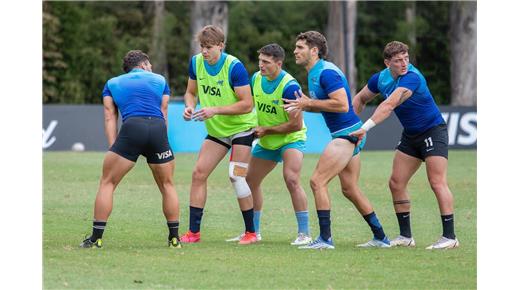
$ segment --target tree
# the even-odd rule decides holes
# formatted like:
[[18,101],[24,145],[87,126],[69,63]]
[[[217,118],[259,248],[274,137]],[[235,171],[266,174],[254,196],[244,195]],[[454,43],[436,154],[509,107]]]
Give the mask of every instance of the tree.
[[150,56],[153,67],[154,72],[158,73],[162,75],[168,80],[167,56],[166,53],[166,40],[164,19],[165,9],[164,5],[164,1],[154,1],[153,3],[154,13],[153,11],[154,18],[152,30],[152,43],[150,51]]
[[450,30],[451,68],[451,92],[452,96],[451,105],[475,106],[477,102],[477,35],[477,15],[476,10],[477,6],[476,2],[452,2],[450,5]]
[[345,74],[349,83],[352,96],[356,93],[357,81],[357,72],[355,60],[355,51],[356,43],[355,43],[357,15],[357,5],[355,1],[329,1],[328,20],[326,34],[329,50],[329,59],[339,67]]
[[[407,39],[409,44],[409,47],[411,51],[415,51],[417,44],[416,33],[417,35],[416,22],[416,3],[415,1],[411,1],[406,3],[405,17],[407,25],[406,25],[408,29],[408,35]],[[416,62],[415,58],[415,54],[411,54],[413,55],[410,55],[410,60],[413,64],[414,63]]]
[[346,49],[347,55],[346,59],[347,63],[347,77],[349,84],[352,96],[356,95],[357,89],[357,69],[355,60],[356,44],[356,35],[357,13],[357,1],[347,1],[346,6]]
[[52,14],[51,8],[48,4],[48,2],[43,2],[43,37],[46,41],[43,42],[43,69],[42,73],[43,85],[43,102],[55,102],[59,101],[59,78],[60,74],[67,66],[63,59],[63,55],[61,52],[60,47],[63,41],[58,33],[61,24],[59,18]]
[[[219,27],[224,31],[225,35],[227,35],[228,29],[228,5],[227,1],[193,1],[191,7],[191,18],[190,29],[193,36],[205,26],[208,25],[215,25]],[[191,42],[191,55],[197,54],[200,51],[199,46],[194,36]]]

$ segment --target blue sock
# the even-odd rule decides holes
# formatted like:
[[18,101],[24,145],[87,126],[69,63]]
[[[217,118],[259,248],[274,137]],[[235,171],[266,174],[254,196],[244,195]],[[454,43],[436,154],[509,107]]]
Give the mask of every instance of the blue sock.
[[300,212],[295,212],[296,217],[298,226],[298,233],[303,233],[307,235],[309,235],[309,231],[308,220],[309,216],[308,211],[298,211]]
[[253,218],[255,230],[258,235],[260,232],[260,220],[262,212],[263,211],[254,211],[254,216]]
[[201,221],[203,214],[203,208],[199,208],[190,206],[190,223],[189,228],[192,233],[197,233],[200,231],[200,227]]
[[384,232],[383,228],[378,219],[375,213],[376,212],[373,212],[369,214],[364,216],[363,217],[369,225],[374,235],[374,238],[378,240],[383,240],[386,236]]

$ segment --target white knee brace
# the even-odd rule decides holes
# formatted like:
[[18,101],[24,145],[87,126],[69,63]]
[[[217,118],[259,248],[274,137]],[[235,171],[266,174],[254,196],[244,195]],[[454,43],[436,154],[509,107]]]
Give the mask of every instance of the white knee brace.
[[238,162],[231,161],[229,165],[229,176],[235,190],[236,195],[239,199],[247,197],[251,195],[251,191],[246,181],[246,177],[248,168],[248,163]]

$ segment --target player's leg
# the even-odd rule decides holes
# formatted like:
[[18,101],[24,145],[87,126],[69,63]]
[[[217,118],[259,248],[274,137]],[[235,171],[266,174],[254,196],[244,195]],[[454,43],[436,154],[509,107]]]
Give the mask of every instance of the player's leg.
[[330,216],[331,206],[327,186],[331,179],[337,175],[346,167],[352,156],[355,146],[356,145],[345,139],[335,138],[328,144],[320,158],[311,178],[310,185],[314,195],[319,222],[320,230],[320,234],[317,239],[306,246],[299,247],[305,249],[309,248],[314,249],[316,245],[321,245],[328,243],[330,248],[334,248],[331,235],[331,221]]
[[94,216],[93,233],[90,238],[85,240],[80,246],[88,248],[94,246],[88,241],[100,241],[109,216],[112,210],[113,200],[113,194],[117,186],[122,179],[134,165],[143,150],[143,146],[148,142],[148,138],[142,138],[142,136],[147,136],[149,127],[146,121],[141,118],[130,117],[123,123],[116,139],[105,156],[103,164],[103,168],[98,191],[96,198],[94,210]]
[[400,235],[391,241],[392,246],[414,246],[415,242],[412,237],[410,222],[411,203],[410,196],[407,189],[407,186],[411,178],[419,168],[422,162],[420,159],[404,153],[396,149],[393,161],[391,176],[389,182],[389,187],[391,192],[395,210],[400,230]]
[[430,185],[436,196],[440,210],[443,232],[441,239],[428,248],[453,248],[458,247],[459,243],[456,237],[454,229],[453,198],[453,196],[449,188],[447,180],[447,173],[448,161],[445,157],[439,156],[430,156],[426,158],[426,169],[428,178]]
[[181,247],[178,243],[179,239],[178,231],[180,214],[179,209],[179,204],[178,195],[175,188],[173,180],[175,162],[172,160],[168,162],[157,164],[150,163],[148,164],[152,172],[155,181],[162,195],[162,205],[163,213],[166,219],[169,232],[168,239],[169,245],[173,247]]
[[262,180],[277,166],[277,162],[275,161],[253,156],[250,161],[248,170],[246,178],[246,181],[250,188],[252,194],[254,210],[254,221],[255,231],[260,241],[260,224],[261,216],[263,205],[263,195],[261,187]]
[[[251,157],[251,152],[252,134],[251,137],[247,136],[239,138],[237,140],[232,146],[229,168],[229,178],[234,188],[238,203],[244,220],[245,230],[244,235],[239,242],[241,244],[248,244],[256,242],[257,238],[254,225],[254,219],[253,198],[251,194],[251,190],[246,180],[249,164]],[[246,139],[251,141],[242,142],[242,140],[246,140]]]
[[210,175],[218,164],[224,157],[228,151],[228,147],[209,139],[205,139],[201,147],[197,161],[192,173],[192,180],[190,194],[190,214],[189,231],[181,237],[181,242],[188,243],[198,242],[200,239],[200,226],[207,195],[207,180]]
[[283,165],[283,174],[286,185],[291,197],[293,208],[295,212],[298,228],[298,235],[291,245],[303,245],[308,244],[311,240],[308,221],[309,217],[307,199],[305,192],[300,181],[300,175],[304,157],[303,150],[297,147],[295,148],[288,148],[282,151]]
[[361,167],[361,162],[360,155],[358,154],[353,157],[345,168],[339,173],[339,177],[343,195],[352,202],[368,224],[372,231],[373,235],[373,240],[357,246],[364,247],[390,247],[390,242],[384,232],[383,228],[378,219],[369,200],[362,192],[359,187],[358,183]]
[[448,186],[447,178],[448,158],[448,136],[447,127],[444,123],[430,129],[419,137],[417,141],[420,146],[420,151],[425,161],[427,174],[430,185],[436,196],[441,216],[443,235],[439,240],[426,249],[440,249],[455,248],[460,245],[455,235],[454,226],[453,201],[453,196]]
[[151,119],[149,122],[150,127],[149,138],[145,151],[142,155],[146,156],[148,165],[152,172],[155,181],[162,195],[162,207],[168,229],[168,246],[176,248],[180,248],[178,231],[179,225],[179,205],[178,196],[174,186],[173,177],[175,164],[174,161],[174,156],[168,141],[166,123],[161,119]]
[[89,248],[94,246],[101,247],[101,239],[108,219],[111,213],[113,206],[113,194],[117,186],[124,176],[132,169],[136,162],[127,159],[111,151],[108,151],[105,156],[102,171],[102,175],[95,201],[93,228],[91,236],[82,242],[81,247]]

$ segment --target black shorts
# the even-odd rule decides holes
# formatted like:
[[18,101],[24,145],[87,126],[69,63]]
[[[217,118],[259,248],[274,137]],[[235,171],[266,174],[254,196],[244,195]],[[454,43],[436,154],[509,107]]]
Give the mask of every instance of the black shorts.
[[115,142],[109,150],[131,161],[136,162],[139,156],[142,155],[146,157],[148,163],[155,164],[165,163],[175,159],[168,141],[166,125],[164,119],[155,117],[129,117],[123,124]]
[[401,138],[396,148],[398,150],[408,155],[415,157],[424,161],[427,156],[442,156],[448,159],[448,133],[446,124],[442,124],[431,128],[424,132],[416,135],[411,135],[407,134],[403,131]]
[[224,137],[220,138],[208,135],[207,134],[206,139],[213,141],[229,149],[234,145],[243,145],[251,147],[254,140],[254,129],[251,129],[246,131],[238,133],[228,137]]

